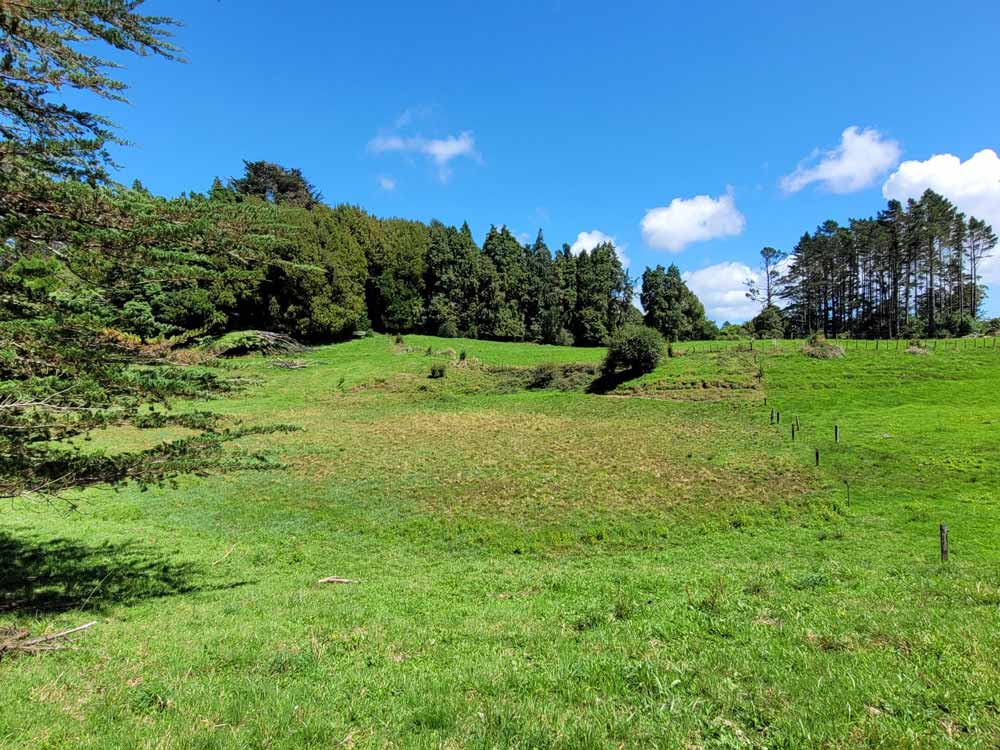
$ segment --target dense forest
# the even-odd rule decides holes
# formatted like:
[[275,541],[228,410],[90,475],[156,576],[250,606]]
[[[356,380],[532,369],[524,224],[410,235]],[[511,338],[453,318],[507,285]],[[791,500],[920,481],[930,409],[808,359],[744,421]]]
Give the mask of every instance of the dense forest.
[[131,188],[47,183],[46,190],[58,190],[74,202],[74,220],[66,224],[49,222],[44,242],[25,238],[25,222],[9,228],[10,247],[2,262],[8,279],[28,279],[106,326],[147,339],[255,328],[284,332],[305,341],[335,341],[368,329],[392,332],[423,331],[439,335],[570,344],[600,344],[637,312],[631,303],[633,289],[612,245],[606,243],[574,256],[566,245],[552,254],[540,231],[534,243],[522,246],[506,227],[491,228],[480,248],[467,226],[457,227],[399,219],[379,219],[353,205],[326,206],[298,171],[265,162],[248,162],[243,177],[215,183],[209,192],[170,199],[155,197],[138,184]]

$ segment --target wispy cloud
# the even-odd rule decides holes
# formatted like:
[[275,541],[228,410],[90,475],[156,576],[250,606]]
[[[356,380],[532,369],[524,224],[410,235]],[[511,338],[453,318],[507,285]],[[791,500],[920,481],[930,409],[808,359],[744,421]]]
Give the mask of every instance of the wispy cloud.
[[418,120],[421,120],[429,116],[432,112],[432,108],[428,106],[423,106],[419,107],[411,107],[406,109],[398,116],[394,122],[394,128],[398,130],[407,126]]
[[706,195],[700,195],[689,198],[674,198],[669,205],[648,210],[642,220],[641,227],[644,240],[650,247],[671,252],[679,252],[692,243],[741,234],[746,224],[745,217],[736,207],[731,188],[726,193],[716,198]]
[[445,182],[452,174],[450,164],[454,159],[465,158],[481,163],[481,157],[477,149],[474,136],[471,131],[464,131],[456,135],[449,135],[443,138],[427,138],[420,136],[408,137],[396,134],[378,135],[369,142],[368,148],[372,153],[382,154],[392,152],[413,153],[425,156],[436,166],[439,177]]
[[378,182],[381,189],[388,192],[395,190],[397,183],[396,179],[392,177],[384,175],[380,175],[378,178]]
[[898,163],[901,153],[900,145],[872,128],[861,129],[855,125],[842,131],[840,144],[832,150],[817,149],[790,174],[780,178],[780,188],[788,193],[795,193],[814,183],[833,193],[843,194],[857,191],[869,187]]

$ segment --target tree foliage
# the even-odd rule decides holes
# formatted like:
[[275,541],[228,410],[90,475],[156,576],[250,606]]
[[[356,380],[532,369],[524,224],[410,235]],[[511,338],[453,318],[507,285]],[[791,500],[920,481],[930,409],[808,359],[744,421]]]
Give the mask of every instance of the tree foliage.
[[609,342],[608,351],[602,366],[604,372],[611,375],[622,370],[635,375],[650,372],[656,368],[662,359],[665,343],[662,335],[655,329],[642,325],[628,325],[617,331]]
[[992,253],[998,241],[991,227],[975,217],[967,218],[948,200],[928,189],[919,200],[909,200],[905,206],[894,200],[874,218],[852,220],[847,227],[827,220],[813,234],[804,234],[794,249],[792,262],[780,285],[780,297],[787,302],[786,315],[795,333],[802,335],[818,330],[829,336],[845,335],[883,337],[964,335],[976,329],[986,291],[980,283],[981,262]]
[[314,208],[323,198],[316,188],[305,179],[299,168],[287,168],[268,161],[244,161],[244,176],[230,180],[230,187],[241,196],[249,196],[277,204],[295,206],[308,209]]
[[116,65],[91,53],[86,42],[101,42],[117,50],[176,59],[179,51],[170,41],[170,29],[176,23],[168,17],[143,15],[136,10],[143,2],[123,0],[77,0],[68,3],[51,0],[10,0],[0,4],[0,30],[3,36],[3,57],[0,64],[0,163],[5,172],[16,164],[45,174],[101,181],[107,179],[107,167],[112,163],[107,146],[120,141],[111,122],[105,117],[54,99],[55,94],[73,89],[109,100],[125,101],[126,85],[108,74]]
[[642,278],[642,290],[640,298],[645,314],[645,324],[658,331],[670,342],[714,337],[714,327],[706,318],[704,307],[682,279],[680,272],[674,263],[666,270],[660,265],[645,271]]

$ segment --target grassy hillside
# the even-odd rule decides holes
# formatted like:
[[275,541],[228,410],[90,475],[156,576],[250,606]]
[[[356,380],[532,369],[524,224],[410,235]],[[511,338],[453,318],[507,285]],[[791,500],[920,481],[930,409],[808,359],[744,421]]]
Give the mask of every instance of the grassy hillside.
[[[1,510],[0,623],[43,631],[99,620],[69,651],[0,661],[0,748],[671,747],[996,747],[1000,741],[1000,402],[996,399],[1000,350],[942,344],[926,356],[852,344],[843,360],[808,359],[791,343],[738,352],[733,344],[692,346],[651,374],[602,395],[584,393],[585,368],[528,370],[547,363],[598,363],[603,351],[409,336],[364,339],[309,352],[306,369],[282,370],[255,356],[235,361],[235,371],[261,381],[244,395],[208,406],[248,421],[296,423],[298,432],[268,436],[264,445],[288,465],[281,472],[183,480],[177,489],[86,493],[77,512],[22,504]],[[114,432],[97,441],[110,448],[147,439],[138,433]],[[951,527],[951,561],[938,562],[938,525]],[[317,584],[325,575],[360,579],[356,585]],[[445,378],[427,378],[433,363],[446,364]]]

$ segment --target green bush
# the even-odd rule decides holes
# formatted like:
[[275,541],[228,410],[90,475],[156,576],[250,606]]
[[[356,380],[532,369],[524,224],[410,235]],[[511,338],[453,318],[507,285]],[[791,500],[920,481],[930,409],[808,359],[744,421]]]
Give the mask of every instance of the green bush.
[[607,375],[623,370],[638,374],[650,372],[656,368],[662,358],[664,349],[664,339],[659,332],[646,326],[625,326],[612,336],[602,368]]
[[429,377],[432,379],[436,379],[445,377],[447,370],[447,368],[445,364],[438,363],[431,365]]

